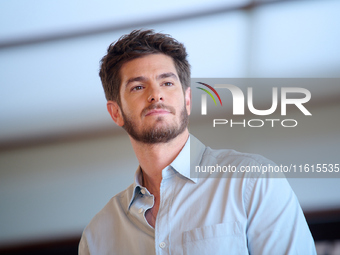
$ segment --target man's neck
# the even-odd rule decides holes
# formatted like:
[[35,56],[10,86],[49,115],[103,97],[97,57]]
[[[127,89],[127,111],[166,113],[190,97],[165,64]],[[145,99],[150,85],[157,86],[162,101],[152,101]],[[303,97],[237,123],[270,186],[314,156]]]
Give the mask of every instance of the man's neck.
[[188,138],[189,133],[187,128],[183,133],[178,136],[167,143],[151,144],[146,144],[138,142],[134,140],[130,137],[131,142],[136,155],[143,173],[143,186],[147,188],[150,193],[154,195],[154,203],[153,207],[146,211],[145,216],[149,224],[155,228],[156,220],[160,203],[160,184],[162,180],[162,170],[172,162],[177,156],[180,152],[184,146]]
[[178,136],[167,143],[149,144],[142,143],[136,141],[130,137],[131,142],[136,155],[143,173],[143,184],[151,193],[159,191],[160,183],[162,179],[162,170],[172,162],[177,156],[180,152],[184,146],[188,138],[189,134],[187,128],[183,133]]

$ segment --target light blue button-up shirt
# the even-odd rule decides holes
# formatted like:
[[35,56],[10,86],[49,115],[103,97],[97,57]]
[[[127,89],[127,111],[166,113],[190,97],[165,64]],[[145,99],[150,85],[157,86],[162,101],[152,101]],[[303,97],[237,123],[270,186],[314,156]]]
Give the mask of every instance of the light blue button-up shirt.
[[157,254],[171,254],[175,255],[186,254],[198,255],[203,254],[276,254],[299,254],[303,255],[316,254],[314,243],[310,232],[296,197],[285,178],[199,178],[190,176],[190,155],[192,163],[199,165],[203,163],[207,165],[228,164],[237,166],[244,165],[256,165],[273,163],[258,155],[241,153],[231,150],[213,150],[205,146],[191,135],[178,156],[169,166],[162,170],[162,180],[160,188],[160,203],[155,228],[149,225],[145,217],[145,211],[153,206],[154,198],[142,184],[142,174],[139,167],[136,173],[134,183],[125,190],[112,198],[109,202],[92,220],[83,233],[79,246],[79,254],[144,254],[148,255]]

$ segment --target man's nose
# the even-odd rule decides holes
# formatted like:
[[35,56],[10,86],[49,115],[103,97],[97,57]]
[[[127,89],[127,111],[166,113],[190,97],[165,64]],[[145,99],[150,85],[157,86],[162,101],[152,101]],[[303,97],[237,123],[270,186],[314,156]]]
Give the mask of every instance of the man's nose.
[[151,103],[160,102],[158,101],[163,101],[163,96],[160,88],[157,86],[158,87],[154,87],[150,88],[150,94],[148,98],[148,102]]

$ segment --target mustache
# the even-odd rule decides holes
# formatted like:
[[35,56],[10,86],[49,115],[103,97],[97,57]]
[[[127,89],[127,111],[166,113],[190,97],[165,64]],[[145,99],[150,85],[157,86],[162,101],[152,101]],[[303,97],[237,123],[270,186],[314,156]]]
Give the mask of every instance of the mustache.
[[168,111],[173,114],[175,114],[176,111],[174,107],[165,105],[166,104],[160,103],[156,103],[158,104],[152,104],[147,107],[143,109],[141,114],[142,116],[146,115],[149,111],[156,109],[163,109]]

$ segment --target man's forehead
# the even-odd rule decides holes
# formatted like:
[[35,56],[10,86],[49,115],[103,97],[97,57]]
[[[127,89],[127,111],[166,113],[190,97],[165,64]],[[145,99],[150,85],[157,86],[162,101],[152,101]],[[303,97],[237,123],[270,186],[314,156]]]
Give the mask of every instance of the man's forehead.
[[166,55],[162,54],[151,54],[146,56],[140,57],[129,61],[123,64],[120,70],[120,74],[122,85],[125,85],[132,82],[139,81],[145,81],[150,78],[155,79],[173,78],[174,79],[179,80],[178,74],[172,58]]
[[161,72],[174,72],[177,76],[177,73],[174,61],[173,61],[172,57],[166,55],[161,53],[157,53],[159,54],[150,54],[136,58],[133,59],[126,62],[121,66],[120,71],[124,73],[124,74],[128,74],[125,72],[133,73],[137,75],[138,76],[142,76],[144,71],[145,72],[149,72],[154,70],[163,69],[167,69]]

